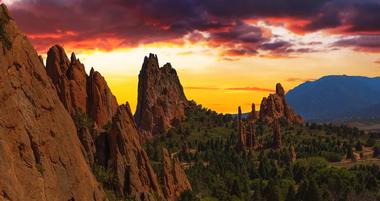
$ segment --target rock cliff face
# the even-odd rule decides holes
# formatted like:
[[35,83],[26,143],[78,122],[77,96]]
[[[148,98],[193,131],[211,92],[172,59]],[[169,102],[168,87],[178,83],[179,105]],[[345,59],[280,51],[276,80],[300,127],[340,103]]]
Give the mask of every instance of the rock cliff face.
[[73,114],[78,110],[85,112],[87,111],[87,91],[86,87],[87,77],[83,64],[78,61],[73,53],[71,57],[71,60],[69,60],[63,48],[57,45],[50,48],[47,55],[48,55],[46,63],[47,65],[47,73],[51,78],[56,88],[58,94],[62,102],[70,113]]
[[82,143],[86,153],[85,155],[88,162],[92,165],[95,160],[95,152],[96,154],[95,142],[98,130],[102,130],[105,125],[110,124],[118,106],[116,99],[111,92],[104,78],[92,68],[88,77],[86,73],[84,65],[76,57],[73,52],[69,61],[64,49],[60,45],[55,45],[49,49],[46,64],[46,68],[47,72],[55,86],[57,93],[65,107],[74,119],[77,124],[84,119],[89,118],[94,121],[94,126],[99,129],[88,128],[88,125],[76,125],[79,138]]
[[149,134],[155,135],[160,133],[164,133],[177,122],[184,118],[184,112],[187,101],[175,69],[173,69],[169,63],[160,68],[157,57],[156,55],[150,54],[149,57],[145,57],[139,76],[138,91],[138,101],[135,116],[136,122],[141,130]]
[[100,73],[91,69],[89,77],[86,73],[84,65],[76,57],[74,53],[71,55],[71,59],[69,60],[63,48],[57,45],[56,45],[49,49],[47,58],[46,67],[48,74],[51,78],[56,88],[58,95],[68,111],[73,115],[78,111],[86,113],[95,121],[97,127],[102,128],[108,123],[111,122],[113,116],[118,106],[116,99],[111,92],[105,80]]
[[140,143],[138,130],[129,107],[129,105],[121,105],[117,110],[115,117],[113,119],[113,125],[108,137],[110,152],[109,166],[114,168],[116,172],[118,185],[117,186],[119,193],[123,195],[132,195],[135,200],[143,200],[141,201],[155,200],[153,195],[162,196],[162,193],[158,183],[157,177],[153,169],[150,164],[149,158]]
[[[47,63],[47,70],[54,83],[62,102],[64,102],[67,110],[70,111],[76,122],[85,121],[77,125],[78,135],[86,152],[85,156],[92,165],[96,160],[99,165],[109,168],[115,172],[117,181],[115,187],[118,193],[122,196],[131,196],[136,200],[152,201],[159,197],[163,197],[157,178],[156,174],[151,166],[150,161],[140,142],[140,134],[128,105],[122,105],[119,108],[115,98],[101,74],[91,69],[89,76],[86,75],[83,64],[72,55],[70,62],[61,46],[54,46],[49,51]],[[86,118],[92,119],[95,123],[94,128],[90,130],[86,124]],[[84,97],[87,100],[78,102],[77,96]],[[74,71],[81,72],[79,76],[71,76]],[[109,125],[111,129],[108,131],[102,129],[105,125]],[[79,88],[84,90],[75,90]],[[78,110],[82,112],[78,114]]]
[[259,115],[260,119],[266,123],[271,124],[274,120],[278,119],[283,118],[289,122],[294,123],[302,124],[304,121],[302,117],[294,112],[292,108],[288,105],[285,99],[285,92],[282,86],[278,83],[276,86],[276,93],[274,94],[270,94],[267,98],[263,98],[262,102],[261,103],[260,111]]
[[171,158],[169,153],[167,149],[164,148],[162,152],[163,154],[163,168],[162,172],[163,182],[163,190],[165,198],[169,201],[174,201],[178,199],[180,197],[181,193],[187,190],[191,190],[191,185],[181,165],[180,161],[176,158]]
[[103,128],[104,126],[112,121],[112,118],[116,111],[118,107],[117,101],[115,97],[112,93],[105,80],[103,76],[92,68],[89,76],[87,80],[88,107],[88,113],[93,119],[97,124],[98,127]]
[[0,10],[0,113],[0,200],[25,201],[95,200],[106,200],[105,195],[92,173],[82,154],[81,145],[72,119],[57,95],[52,82],[49,78],[39,57],[30,43],[20,31],[10,17],[6,7],[2,4]]

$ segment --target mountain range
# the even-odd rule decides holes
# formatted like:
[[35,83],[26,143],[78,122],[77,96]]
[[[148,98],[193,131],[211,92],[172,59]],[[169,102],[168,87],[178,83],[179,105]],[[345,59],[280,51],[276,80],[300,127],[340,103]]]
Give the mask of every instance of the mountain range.
[[287,92],[286,99],[293,108],[308,121],[340,121],[363,120],[371,120],[380,118],[380,77],[376,77],[372,78],[360,76],[333,75],[323,77],[315,81],[309,81],[302,84]]

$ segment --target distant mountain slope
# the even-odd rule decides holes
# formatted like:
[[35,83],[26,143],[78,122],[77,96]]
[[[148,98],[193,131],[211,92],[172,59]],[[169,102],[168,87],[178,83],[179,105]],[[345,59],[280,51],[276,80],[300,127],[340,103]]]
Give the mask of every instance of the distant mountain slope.
[[366,111],[376,112],[376,110],[370,109],[373,105],[376,109],[375,105],[380,103],[380,77],[371,78],[359,76],[341,76],[333,75],[323,77],[318,80],[310,82],[306,82],[298,86],[291,90],[286,94],[286,98],[295,111],[303,116],[307,120],[332,120],[356,117],[357,116],[366,116]]

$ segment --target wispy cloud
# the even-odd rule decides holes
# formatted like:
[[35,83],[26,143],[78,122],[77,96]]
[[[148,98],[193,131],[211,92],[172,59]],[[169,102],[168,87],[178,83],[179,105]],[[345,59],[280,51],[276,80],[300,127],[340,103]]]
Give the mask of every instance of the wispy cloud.
[[220,88],[214,87],[209,87],[205,86],[207,87],[201,86],[192,86],[186,87],[187,86],[183,87],[186,89],[193,90],[220,90]]
[[191,86],[189,87],[184,87],[185,89],[194,90],[219,90],[236,91],[258,91],[269,92],[271,93],[276,91],[272,89],[271,89],[256,87],[235,87],[221,88],[217,87],[201,86]]
[[292,78],[288,78],[287,81],[290,82],[302,82],[313,81],[316,79],[308,78],[310,79],[306,78],[298,78],[294,77]]
[[225,88],[225,90],[240,91],[258,91],[271,92],[275,92],[275,90],[271,89],[262,88],[258,87],[235,87],[233,88]]

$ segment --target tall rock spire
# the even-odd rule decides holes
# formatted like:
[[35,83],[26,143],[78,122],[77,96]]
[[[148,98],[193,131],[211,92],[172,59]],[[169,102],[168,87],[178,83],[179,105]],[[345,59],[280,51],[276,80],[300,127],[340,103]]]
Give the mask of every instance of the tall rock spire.
[[49,49],[46,64],[46,68],[47,72],[54,84],[56,88],[58,94],[62,102],[65,106],[69,113],[74,114],[78,110],[86,113],[87,107],[87,99],[86,84],[87,76],[85,70],[84,65],[78,61],[71,59],[71,62],[68,58],[64,49],[60,45],[55,45]]
[[258,118],[257,116],[255,104],[253,103],[252,102],[251,108],[251,112],[249,118],[250,116],[250,120],[254,121],[255,120]]
[[280,83],[276,84],[276,93],[274,94],[270,94],[266,99],[265,96],[262,100],[260,108],[259,118],[266,123],[271,124],[274,120],[278,119],[283,118],[289,122],[299,124],[303,124],[304,121],[302,117],[294,112],[292,108],[287,104],[285,97],[285,92]]
[[69,60],[64,49],[60,45],[55,45],[49,49],[47,58],[46,67],[48,74],[53,82],[61,100],[70,114],[74,115],[79,111],[88,114],[95,122],[99,128],[103,128],[108,123],[112,120],[112,118],[116,111],[118,104],[115,97],[111,92],[103,76],[98,72],[93,69],[91,69],[89,76],[87,76],[84,65],[76,57],[73,52]]
[[176,71],[169,62],[160,68],[158,62],[157,56],[151,53],[149,57],[145,57],[139,76],[138,91],[138,101],[135,116],[136,122],[140,129],[145,133],[155,135],[160,133],[164,133],[177,122],[182,120],[185,115],[185,107],[187,104],[187,100],[184,93]]

